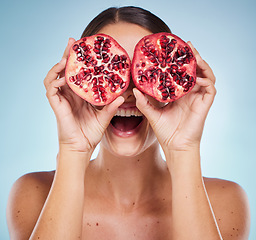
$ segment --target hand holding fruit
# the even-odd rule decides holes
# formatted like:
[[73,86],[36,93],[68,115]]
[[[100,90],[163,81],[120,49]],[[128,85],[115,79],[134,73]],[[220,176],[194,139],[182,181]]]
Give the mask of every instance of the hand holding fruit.
[[137,101],[137,106],[148,119],[164,151],[176,150],[179,151],[184,151],[194,147],[198,147],[200,142],[206,117],[215,97],[216,91],[214,86],[215,80],[214,74],[209,66],[201,57],[197,51],[193,47],[191,43],[188,43],[192,49],[197,61],[197,66],[196,70],[197,76],[196,84],[189,94],[186,95],[176,101],[172,102],[160,109],[153,106],[141,92],[136,89],[134,91]]
[[119,105],[123,103],[124,99],[120,97],[100,110],[95,108],[90,104],[74,94],[66,84],[66,81],[63,73],[65,69],[69,51],[71,46],[75,41],[74,39],[70,39],[61,61],[54,66],[48,73],[44,81],[47,92],[46,94],[56,116],[58,128],[59,142],[61,148],[65,148],[72,151],[85,152],[92,152],[101,139],[110,121]]

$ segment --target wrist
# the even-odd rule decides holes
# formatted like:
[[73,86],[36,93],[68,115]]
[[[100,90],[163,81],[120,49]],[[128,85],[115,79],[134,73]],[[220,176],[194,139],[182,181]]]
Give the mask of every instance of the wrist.
[[68,147],[64,146],[63,147],[60,143],[59,150],[59,152],[57,158],[57,166],[66,166],[68,169],[68,167],[85,169],[88,165],[93,152],[93,150],[89,151],[80,151],[74,150]]
[[169,169],[172,174],[176,173],[183,174],[188,174],[194,172],[201,173],[200,151],[200,146],[199,144],[195,144],[195,145],[181,149],[181,148],[177,149],[177,148],[173,149],[169,149],[164,151],[166,159],[167,164]]
[[167,147],[163,147],[163,150],[166,157],[166,159],[173,160],[180,159],[178,158],[183,158],[183,156],[188,156],[188,155],[200,153],[200,142],[194,142],[196,143],[187,144],[183,144],[179,146],[173,145],[171,145]]
[[91,157],[92,154],[94,150],[91,146],[85,147],[73,147],[72,145],[64,143],[59,143],[59,153],[67,154],[68,155],[72,155],[79,158]]

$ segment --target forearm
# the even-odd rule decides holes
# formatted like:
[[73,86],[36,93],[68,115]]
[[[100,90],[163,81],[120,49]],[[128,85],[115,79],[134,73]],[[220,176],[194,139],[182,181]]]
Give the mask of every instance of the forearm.
[[84,193],[84,174],[90,158],[90,154],[87,156],[83,154],[60,151],[58,158],[57,168],[51,189],[32,234],[30,239],[70,239],[76,239],[81,238],[83,213]]
[[172,182],[172,201],[173,223],[172,228],[174,240],[188,240],[186,239],[195,240],[201,239],[208,240],[217,240],[222,239],[218,229],[214,214],[212,210],[204,184],[201,172],[199,147],[198,147],[188,151],[172,152],[171,151],[167,154],[167,163],[171,174]]

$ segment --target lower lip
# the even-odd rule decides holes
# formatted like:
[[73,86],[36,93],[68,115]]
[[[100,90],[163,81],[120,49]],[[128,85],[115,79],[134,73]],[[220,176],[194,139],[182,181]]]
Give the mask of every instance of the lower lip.
[[143,121],[144,123],[144,117],[143,119],[137,127],[131,130],[124,132],[125,131],[121,131],[117,129],[110,123],[110,126],[111,130],[116,136],[125,138],[134,136],[135,135],[139,132],[142,127]]

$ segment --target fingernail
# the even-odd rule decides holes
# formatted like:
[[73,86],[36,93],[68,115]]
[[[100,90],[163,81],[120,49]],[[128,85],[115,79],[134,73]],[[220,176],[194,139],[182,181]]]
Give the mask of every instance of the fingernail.
[[133,93],[136,99],[137,99],[138,93],[138,89],[137,88],[133,88]]

